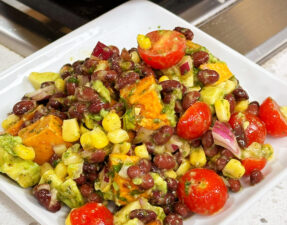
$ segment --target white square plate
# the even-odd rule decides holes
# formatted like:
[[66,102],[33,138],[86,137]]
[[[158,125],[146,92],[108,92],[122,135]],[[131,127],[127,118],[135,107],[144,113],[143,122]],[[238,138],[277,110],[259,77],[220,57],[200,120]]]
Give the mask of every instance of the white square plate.
[[[0,74],[0,120],[2,121],[11,110],[14,104],[28,91],[32,91],[32,87],[26,77],[33,71],[43,72],[47,71],[58,72],[62,65],[72,62],[78,59],[84,59],[89,56],[96,43],[100,41],[108,45],[115,45],[121,48],[130,48],[136,46],[136,35],[140,33],[144,34],[151,31],[159,28],[166,29],[172,29],[176,26],[188,27],[194,32],[195,37],[194,41],[206,47],[219,58],[227,63],[230,69],[240,81],[241,85],[248,91],[251,100],[257,100],[261,102],[269,95],[273,97],[282,105],[287,105],[287,84],[277,79],[263,69],[235,51],[196,28],[180,18],[160,7],[152,3],[142,0],[138,1],[130,1],[116,8],[51,44],[25,59],[18,64],[12,67]],[[196,215],[191,218],[186,220],[184,224],[227,224],[257,199],[266,191],[280,181],[281,178],[286,174],[287,154],[286,144],[287,138],[280,139],[270,139],[266,140],[273,145],[275,150],[275,159],[265,168],[266,177],[262,182],[254,187],[246,187],[239,193],[231,195],[224,209],[219,213],[213,216],[204,217]],[[20,206],[43,225],[59,224],[63,224],[68,211],[65,207],[59,212],[54,214],[47,211],[39,205],[31,194],[31,189],[24,190],[20,188],[11,180],[1,175],[0,178],[0,189],[5,193]]]

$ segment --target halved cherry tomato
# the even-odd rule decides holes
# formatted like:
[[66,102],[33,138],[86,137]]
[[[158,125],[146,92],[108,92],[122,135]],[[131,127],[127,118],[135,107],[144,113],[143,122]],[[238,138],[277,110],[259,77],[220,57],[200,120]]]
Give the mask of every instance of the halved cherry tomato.
[[177,127],[177,134],[181,137],[188,140],[197,138],[199,137],[209,129],[211,122],[212,115],[209,107],[206,103],[202,102],[197,102],[193,104],[192,104],[181,117],[178,122]]
[[282,137],[287,136],[287,122],[280,110],[279,105],[270,97],[268,97],[261,105],[259,111],[259,116],[266,126],[268,134],[275,137]]
[[263,144],[265,140],[267,131],[264,122],[258,117],[252,114],[246,113],[236,113],[231,116],[231,117],[229,121],[230,124],[233,129],[237,126],[241,126],[244,128],[244,132],[247,140],[247,148],[251,143],[255,142]]
[[98,203],[88,203],[83,206],[79,208],[73,209],[69,215],[69,216],[66,221],[66,225],[70,224],[73,225],[113,225],[113,216],[111,212],[102,204]]
[[140,47],[138,47],[138,51],[141,57],[147,64],[156,69],[165,69],[170,67],[176,64],[181,60],[185,53],[186,44],[186,40],[183,34],[176,31],[166,30],[156,30],[158,31],[153,31],[145,35],[150,39],[151,43],[151,48],[147,49],[143,49]]
[[245,158],[247,159],[243,159],[241,162],[245,169],[245,175],[250,175],[253,170],[262,170],[265,166],[267,162],[268,161],[264,158],[259,159],[255,158]]
[[221,177],[212,170],[208,169],[200,168],[196,168],[188,171],[185,175],[180,178],[178,187],[177,191],[179,198],[192,212],[204,215],[210,215],[215,213],[222,209],[228,197],[228,193],[227,188]]

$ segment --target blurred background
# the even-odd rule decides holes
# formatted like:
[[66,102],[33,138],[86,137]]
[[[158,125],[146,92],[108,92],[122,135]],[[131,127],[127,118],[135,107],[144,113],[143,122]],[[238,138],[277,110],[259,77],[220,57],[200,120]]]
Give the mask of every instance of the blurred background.
[[[153,0],[153,2],[169,10],[213,36],[248,57],[252,60],[261,64],[273,56],[286,47],[287,27],[287,0],[176,0]],[[80,26],[92,20],[113,8],[127,1],[122,0],[28,0],[0,0],[0,43],[9,49],[24,57],[29,55],[51,42],[68,33]]]

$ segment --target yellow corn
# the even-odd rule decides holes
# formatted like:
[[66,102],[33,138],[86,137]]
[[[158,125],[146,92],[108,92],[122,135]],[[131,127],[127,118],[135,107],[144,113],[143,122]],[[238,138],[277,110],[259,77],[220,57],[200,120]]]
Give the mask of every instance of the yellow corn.
[[100,60],[98,63],[98,64],[94,72],[102,70],[106,70],[109,66],[109,64],[107,60]]
[[121,128],[121,122],[120,118],[117,113],[116,113],[112,111],[108,113],[104,118],[102,122],[102,125],[105,131],[108,132],[116,130]]
[[243,100],[239,102],[238,102],[235,107],[235,112],[243,112],[248,108],[249,102],[248,100]]
[[138,53],[135,51],[133,51],[130,53],[131,59],[134,63],[139,63],[140,62],[140,58]]
[[129,140],[129,136],[127,132],[128,131],[126,131],[122,129],[118,129],[113,131],[108,132],[107,137],[108,135],[108,138],[111,142],[115,144],[124,142],[125,141]]
[[170,79],[168,77],[164,75],[165,76],[161,76],[159,79],[159,82],[162,82],[168,80]]
[[63,156],[62,155],[67,149],[66,145],[64,144],[60,144],[62,145],[57,145],[53,147],[54,152],[59,156]]
[[177,175],[175,171],[173,170],[168,170],[164,172],[165,177],[167,177],[171,178],[176,179]]
[[49,170],[53,170],[53,168],[49,163],[45,162],[45,163],[41,165],[41,171],[40,169],[41,176],[46,172]]
[[14,150],[17,155],[18,156],[23,159],[26,160],[34,160],[35,156],[35,152],[33,148],[32,147],[28,147],[21,144],[20,144],[16,145],[16,146]]
[[228,100],[224,99],[217,99],[215,102],[215,110],[217,117],[220,120],[218,121],[224,122],[228,122],[230,118],[230,105]]
[[148,152],[145,144],[141,144],[143,145],[137,146],[135,147],[134,152],[135,150],[135,155],[141,158],[151,159],[149,158],[151,158]]
[[265,157],[268,161],[269,160],[273,159],[274,155],[274,151],[273,147],[269,144],[263,144],[262,149],[263,155],[264,153],[264,159]]
[[237,179],[241,178],[244,174],[245,173],[245,169],[244,167],[239,160],[235,159],[231,159],[226,165],[223,169],[222,171],[224,176],[231,177],[229,178]]
[[80,128],[80,133],[83,134],[90,131],[90,130],[85,127],[83,123],[81,123]]
[[147,36],[140,34],[137,36],[137,41],[139,46],[141,46],[139,47],[143,49],[147,49],[151,48],[151,42],[150,40]]
[[191,166],[189,162],[187,160],[183,160],[181,164],[177,170],[176,172],[177,176],[182,176],[189,170]]
[[287,118],[287,106],[282,106],[281,105],[280,110],[286,120]]
[[191,165],[193,165],[195,167],[203,167],[206,163],[207,159],[206,161],[206,156],[204,151],[202,147],[197,147],[199,148],[194,148],[191,150],[190,157],[189,162],[190,160]]
[[62,130],[62,134],[63,140],[69,142],[73,142],[77,141],[80,137],[80,130],[79,125],[76,119],[74,118],[72,119],[65,120],[63,121]]
[[20,118],[14,114],[9,115],[2,123],[2,126],[4,130],[6,130],[18,121],[19,121]]
[[57,176],[58,177],[63,180],[64,180],[65,176],[66,178],[67,173],[67,169],[66,165],[62,162],[58,163],[55,169],[55,173]]
[[131,143],[127,142],[122,142],[124,143],[120,144],[120,150],[121,154],[127,154],[129,151],[131,147]]
[[69,152],[71,153],[66,155],[64,153],[64,157],[62,157],[62,158],[64,165],[68,166],[68,165],[72,164],[79,163],[83,162],[83,160],[81,156],[77,153],[73,152]]
[[228,80],[226,81],[221,83],[216,87],[220,87],[223,90],[225,95],[226,95],[232,92],[236,87],[237,86],[237,82],[232,80]]
[[84,149],[94,149],[92,148],[100,149],[106,147],[109,143],[108,137],[107,136],[104,131],[98,127],[93,130],[85,133],[83,134],[82,135],[80,139],[81,145],[82,145]]
[[61,78],[59,78],[55,80],[55,85],[56,89],[60,92],[64,92],[65,88],[65,81]]

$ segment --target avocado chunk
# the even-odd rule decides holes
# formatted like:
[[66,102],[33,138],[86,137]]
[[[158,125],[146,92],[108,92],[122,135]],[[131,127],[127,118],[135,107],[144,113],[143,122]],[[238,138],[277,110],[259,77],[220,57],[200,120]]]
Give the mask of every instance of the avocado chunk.
[[17,156],[17,155],[14,150],[17,145],[22,143],[22,139],[20,137],[16,136],[17,137],[7,134],[3,134],[5,135],[0,135],[0,148],[1,148],[8,153],[13,156]]
[[50,184],[51,187],[57,189],[58,189],[63,182],[55,173],[53,169],[46,171],[42,176],[40,180],[39,184],[46,184],[44,183]]
[[106,100],[107,102],[111,102],[110,92],[109,91],[100,80],[96,80],[96,81],[92,83],[92,88],[98,92],[100,96]]
[[[7,175],[18,183],[21,187],[25,188],[33,186],[38,183],[38,182],[40,178],[40,169],[39,165],[34,162],[27,160],[19,159],[21,158],[11,156],[4,152],[4,157],[6,158],[4,162],[0,167],[0,171],[7,174]],[[2,156],[3,150],[0,150],[0,154]]]
[[223,89],[219,88],[220,87],[206,86],[208,87],[204,87],[200,93],[201,95],[200,100],[208,104],[209,105],[214,105],[215,101],[219,99],[222,99],[224,95],[224,93]]
[[85,203],[84,202],[83,198],[79,190],[75,181],[71,179],[67,179],[66,181],[59,186],[58,193],[58,198],[65,203],[68,207],[72,208],[76,208],[81,206]]
[[154,185],[153,190],[158,190],[160,191],[164,194],[168,193],[167,192],[167,183],[159,174],[155,173],[150,173],[154,181]]

